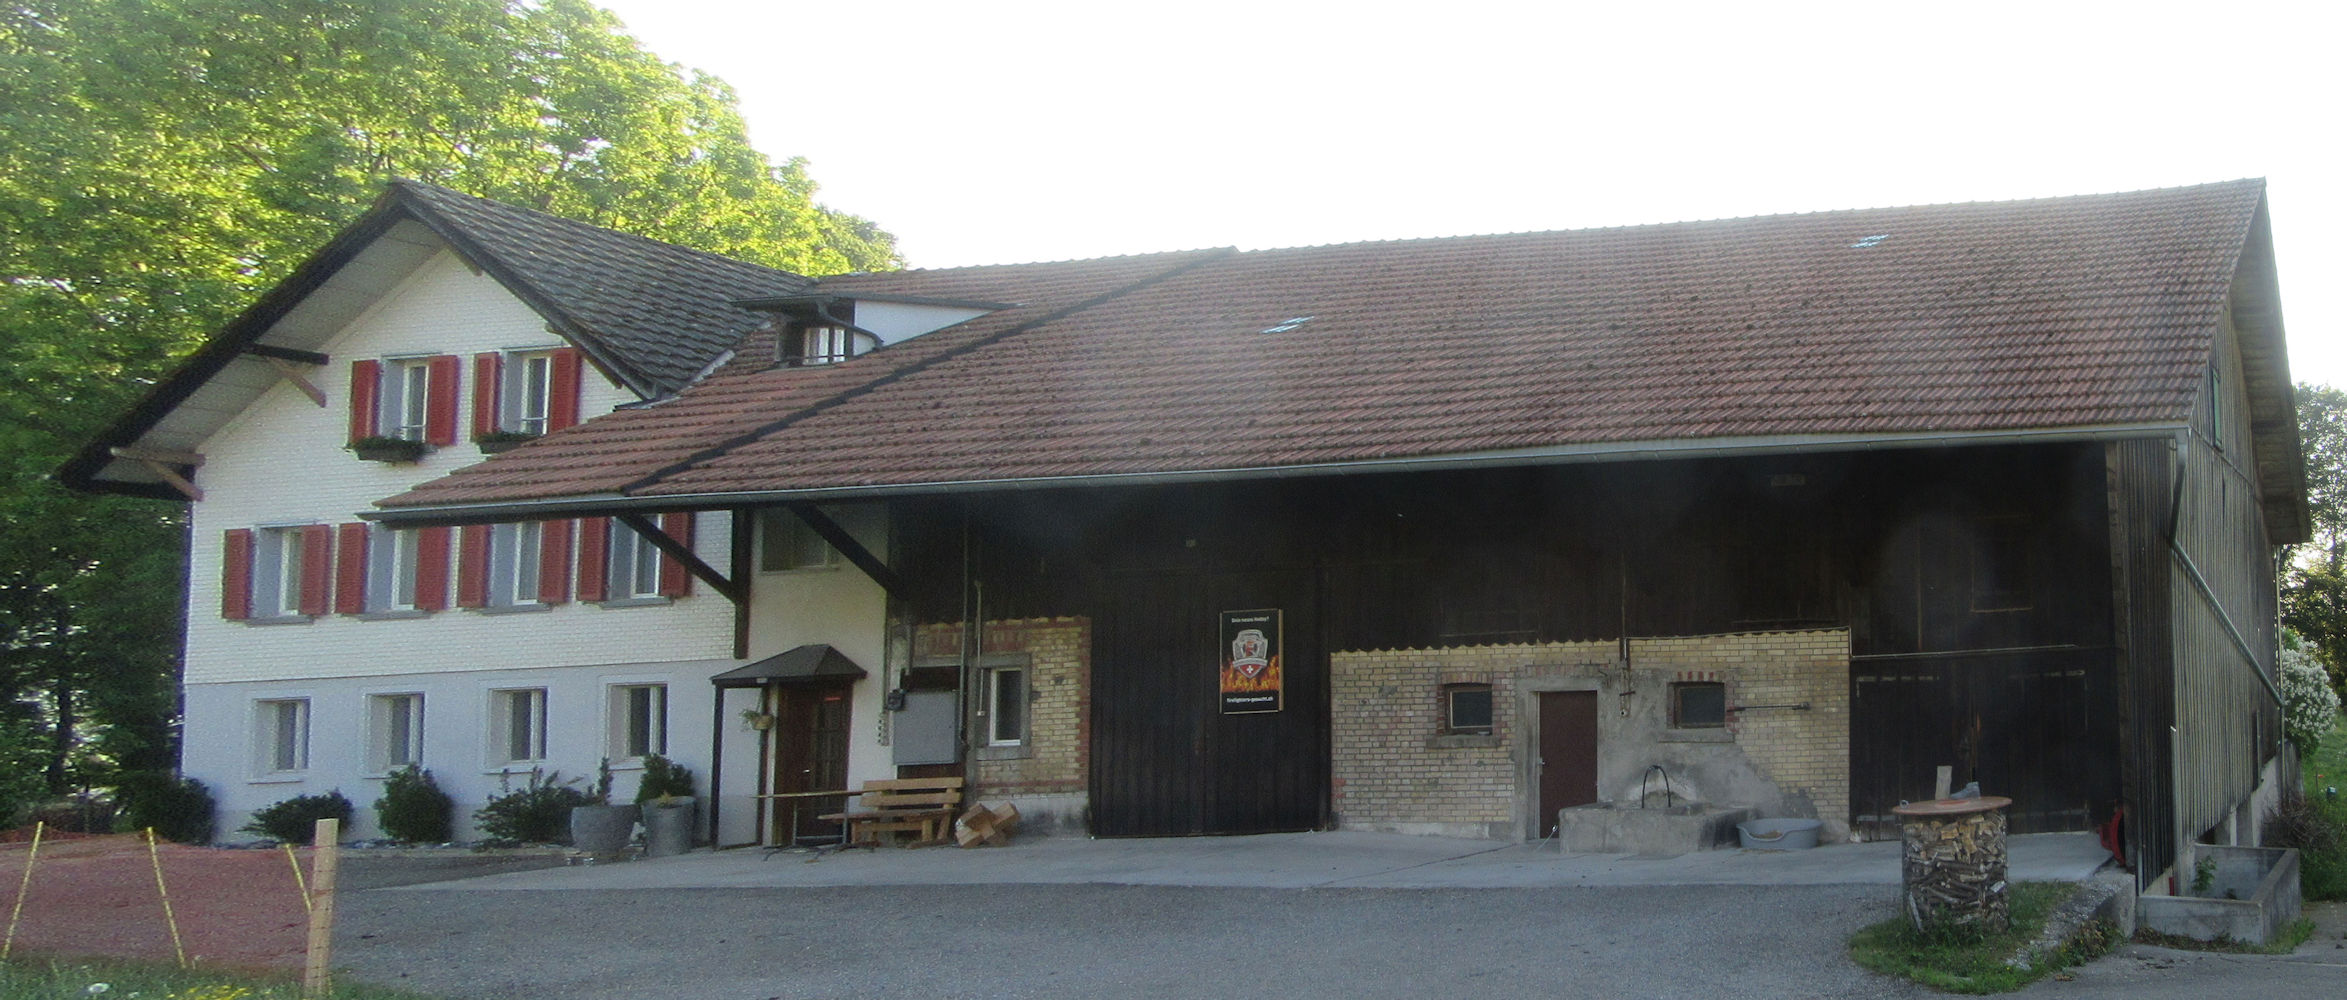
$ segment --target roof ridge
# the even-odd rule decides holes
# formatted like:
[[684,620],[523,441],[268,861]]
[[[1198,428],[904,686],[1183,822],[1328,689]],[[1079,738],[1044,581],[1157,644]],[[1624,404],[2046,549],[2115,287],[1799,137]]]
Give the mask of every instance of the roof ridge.
[[1213,254],[1224,255],[1244,252],[1233,246],[1225,245],[1184,249],[1017,262],[1003,262],[923,268],[907,268],[889,271],[852,271],[820,276],[810,279],[818,283],[844,278],[934,275],[992,270],[1140,260],[1150,258]]
[[1237,251],[1241,256],[1295,251],[1430,243],[1455,240],[1481,240],[1656,230],[1676,227],[1755,222],[1967,207],[1988,208],[2043,204],[2071,203],[2205,189],[2209,190],[2266,185],[2264,177],[2246,177],[2227,180],[2108,192],[1982,200],[1951,201],[1765,213],[1611,225],[1355,240],[1259,247]]
[[881,373],[872,378],[840,390],[776,418],[730,436],[631,480],[615,491],[624,495],[748,443],[753,443],[778,430],[831,409],[885,386],[1027,331],[1082,312],[1186,272],[1235,255],[1236,251],[1194,251],[1192,259],[1094,296]]
[[540,209],[499,200],[412,178],[399,178],[391,181],[390,186],[404,190],[413,189],[426,196],[455,196],[494,210],[526,214],[567,227],[584,230],[600,235],[638,242],[736,266],[761,270],[810,281],[815,280],[808,276],[747,260],[606,226]]

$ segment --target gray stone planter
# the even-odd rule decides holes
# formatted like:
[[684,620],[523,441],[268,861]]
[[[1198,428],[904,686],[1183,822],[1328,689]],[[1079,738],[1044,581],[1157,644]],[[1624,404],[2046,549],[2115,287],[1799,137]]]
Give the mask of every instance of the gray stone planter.
[[2215,877],[2206,891],[2188,895],[2165,896],[2145,895],[2138,902],[2138,924],[2141,929],[2203,941],[2229,941],[2257,945],[2269,944],[2275,935],[2299,917],[2301,908],[2300,859],[2297,849],[2199,846],[2194,854],[2215,860]]
[[690,850],[693,844],[696,817],[695,798],[680,797],[663,804],[657,800],[644,802],[642,819],[646,830],[646,857],[663,857],[681,854]]
[[630,805],[574,806],[569,817],[572,846],[579,850],[599,854],[614,854],[626,850],[638,817],[638,806]]

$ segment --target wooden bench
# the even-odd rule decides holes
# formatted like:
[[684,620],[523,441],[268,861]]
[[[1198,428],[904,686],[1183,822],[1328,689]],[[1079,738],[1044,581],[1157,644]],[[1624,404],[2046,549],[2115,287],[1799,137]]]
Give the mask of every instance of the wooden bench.
[[879,834],[901,831],[914,832],[919,836],[912,846],[944,843],[962,799],[963,777],[877,780],[864,781],[856,796],[856,805],[846,812],[822,815],[820,819],[844,823],[847,828],[846,843],[853,845],[877,845]]

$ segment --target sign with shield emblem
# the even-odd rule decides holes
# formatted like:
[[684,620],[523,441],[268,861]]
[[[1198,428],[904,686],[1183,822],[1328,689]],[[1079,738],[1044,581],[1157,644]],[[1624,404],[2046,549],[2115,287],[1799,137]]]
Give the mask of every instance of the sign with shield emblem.
[[1278,608],[1221,612],[1220,617],[1222,661],[1220,668],[1220,688],[1223,714],[1249,714],[1281,711],[1284,706],[1283,673],[1281,659],[1281,612]]

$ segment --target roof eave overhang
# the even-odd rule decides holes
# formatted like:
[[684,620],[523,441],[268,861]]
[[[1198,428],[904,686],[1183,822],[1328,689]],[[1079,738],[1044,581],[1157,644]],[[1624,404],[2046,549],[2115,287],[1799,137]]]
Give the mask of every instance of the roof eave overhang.
[[359,512],[358,517],[394,526],[459,525],[616,514],[734,509],[789,503],[851,502],[926,495],[1043,489],[1167,485],[1366,474],[1447,471],[1532,466],[1911,449],[2094,442],[2169,437],[2188,428],[2182,421],[2035,429],[1786,435],[1588,443],[1493,451],[1288,465],[822,487],[636,496],[606,493],[507,501],[416,505]]
[[2267,200],[2261,195],[2234,273],[2229,303],[2242,361],[2249,412],[2252,449],[2269,538],[2276,545],[2311,541],[2312,516],[2307,503],[2306,469],[2289,366]]
[[131,446],[246,351],[308,296],[399,222],[416,216],[393,192],[386,191],[369,210],[238,315],[155,386],[138,403],[98,434],[58,470],[57,479],[69,488],[90,492],[179,500],[186,498],[166,484],[100,478],[115,458],[112,448]]

